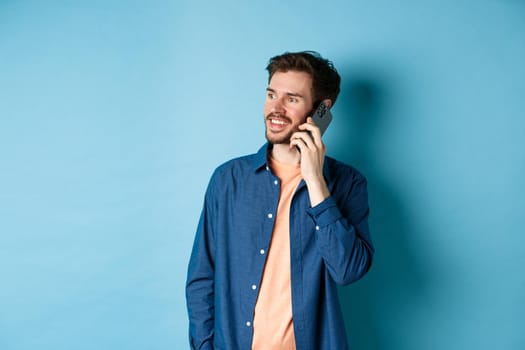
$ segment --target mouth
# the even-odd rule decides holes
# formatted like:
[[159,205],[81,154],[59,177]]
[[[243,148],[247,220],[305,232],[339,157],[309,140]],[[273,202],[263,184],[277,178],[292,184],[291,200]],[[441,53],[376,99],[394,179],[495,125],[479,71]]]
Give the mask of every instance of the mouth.
[[291,124],[291,122],[288,118],[280,116],[273,115],[269,115],[266,119],[268,124],[268,128],[273,132],[277,132],[281,131]]

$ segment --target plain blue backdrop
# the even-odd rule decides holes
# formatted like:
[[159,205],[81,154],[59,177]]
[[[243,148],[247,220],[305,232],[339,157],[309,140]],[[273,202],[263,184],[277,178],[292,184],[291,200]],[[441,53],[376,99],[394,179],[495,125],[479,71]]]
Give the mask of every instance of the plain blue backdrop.
[[0,350],[53,349],[184,349],[188,347],[184,286],[187,263],[207,181],[215,167],[229,158],[255,152],[264,141],[262,114],[267,75],[264,69],[269,57],[287,51],[315,49],[333,61],[343,77],[342,92],[333,110],[334,120],[324,137],[329,154],[358,167],[369,179],[372,231],[377,251],[372,271],[361,281],[340,291],[351,346],[362,350],[525,349],[525,241],[523,237],[525,222],[525,3],[518,0],[452,1],[159,1],[4,1],[0,1]]

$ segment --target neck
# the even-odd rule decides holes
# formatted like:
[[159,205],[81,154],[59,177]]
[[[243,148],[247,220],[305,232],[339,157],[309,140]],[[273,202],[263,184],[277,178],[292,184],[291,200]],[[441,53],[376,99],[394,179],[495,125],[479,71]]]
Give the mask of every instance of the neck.
[[292,147],[288,144],[274,144],[270,152],[272,158],[281,163],[288,164],[299,164],[301,157],[300,153],[296,147]]

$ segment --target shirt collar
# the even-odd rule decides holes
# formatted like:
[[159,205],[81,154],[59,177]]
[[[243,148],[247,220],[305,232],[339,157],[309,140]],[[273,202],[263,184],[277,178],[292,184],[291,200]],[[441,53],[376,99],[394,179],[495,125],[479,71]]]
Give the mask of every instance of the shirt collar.
[[255,155],[254,159],[253,160],[253,169],[255,172],[259,170],[264,167],[264,168],[268,167],[268,160],[267,156],[270,145],[266,142],[258,151]]
[[[258,151],[255,155],[253,162],[253,167],[254,173],[262,169],[267,169],[268,165],[268,152],[271,148],[271,145],[269,143],[265,143]],[[326,157],[323,166],[323,174],[328,183],[331,179],[329,168],[329,164],[328,157]]]

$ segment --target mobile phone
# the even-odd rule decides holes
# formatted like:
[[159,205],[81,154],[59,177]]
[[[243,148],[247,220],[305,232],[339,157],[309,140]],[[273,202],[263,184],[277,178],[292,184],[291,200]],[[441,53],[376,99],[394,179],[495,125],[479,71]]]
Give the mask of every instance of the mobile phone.
[[317,127],[320,129],[321,135],[323,135],[330,123],[332,119],[332,115],[329,108],[328,108],[324,102],[321,102],[317,108],[312,116],[312,118]]

